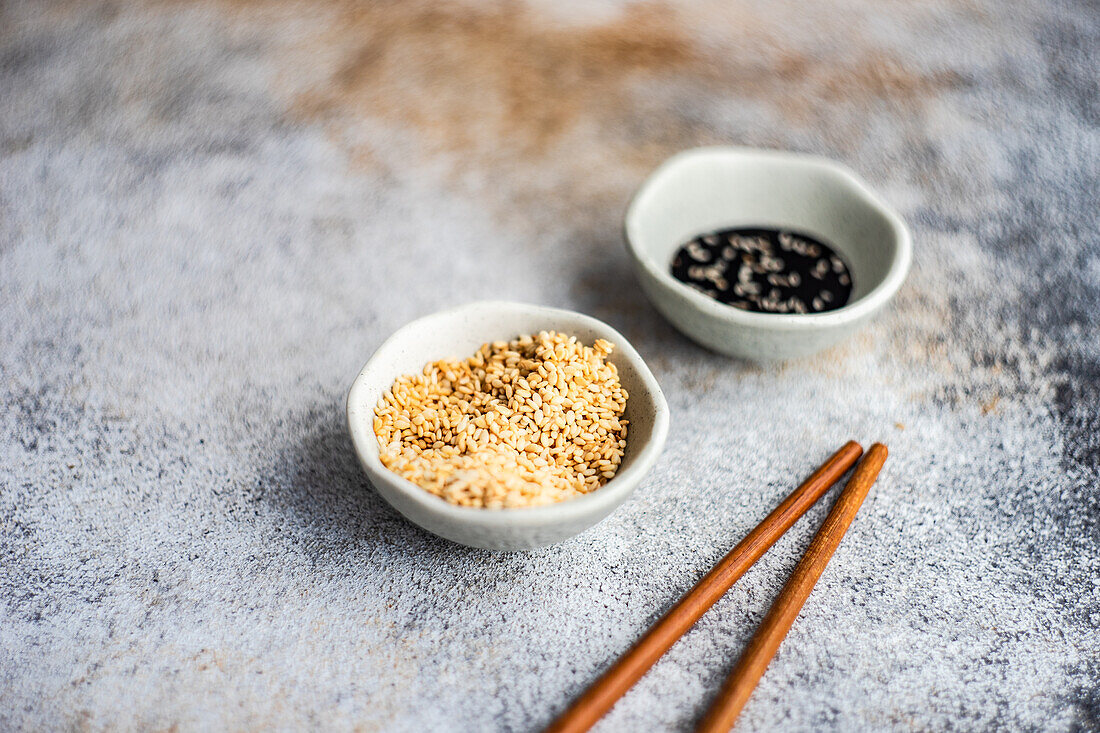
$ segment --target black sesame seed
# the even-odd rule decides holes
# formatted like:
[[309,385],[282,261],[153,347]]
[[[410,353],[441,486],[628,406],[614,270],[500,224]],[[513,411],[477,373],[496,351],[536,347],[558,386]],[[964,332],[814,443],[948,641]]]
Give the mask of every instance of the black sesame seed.
[[680,247],[673,259],[671,269],[673,276],[720,302],[739,309],[757,312],[792,313],[821,312],[843,307],[851,297],[852,285],[849,269],[838,252],[818,238],[799,232],[755,227],[726,229],[699,235]]

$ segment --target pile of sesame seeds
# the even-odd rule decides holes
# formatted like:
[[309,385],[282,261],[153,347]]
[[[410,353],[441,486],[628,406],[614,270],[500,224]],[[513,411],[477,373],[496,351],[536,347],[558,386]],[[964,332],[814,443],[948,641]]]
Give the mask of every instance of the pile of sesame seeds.
[[616,367],[605,359],[614,346],[600,338],[590,348],[572,337],[551,331],[486,344],[466,360],[442,360],[426,365],[421,374],[400,376],[377,403],[373,425],[385,467],[454,505],[491,508],[537,506],[569,499],[594,491],[615,475],[626,447],[627,420],[622,419],[628,395],[620,383]]

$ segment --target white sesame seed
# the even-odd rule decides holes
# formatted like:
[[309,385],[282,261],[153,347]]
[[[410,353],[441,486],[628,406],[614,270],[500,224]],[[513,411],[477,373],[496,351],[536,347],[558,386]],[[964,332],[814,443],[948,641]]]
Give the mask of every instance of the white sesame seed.
[[564,500],[595,490],[614,475],[623,458],[627,421],[621,419],[627,398],[613,364],[605,362],[614,345],[598,338],[592,347],[553,331],[536,335],[485,344],[465,361],[444,360],[426,365],[420,374],[401,376],[377,403],[373,425],[379,442],[382,461],[389,469],[453,504],[491,508],[538,505]]

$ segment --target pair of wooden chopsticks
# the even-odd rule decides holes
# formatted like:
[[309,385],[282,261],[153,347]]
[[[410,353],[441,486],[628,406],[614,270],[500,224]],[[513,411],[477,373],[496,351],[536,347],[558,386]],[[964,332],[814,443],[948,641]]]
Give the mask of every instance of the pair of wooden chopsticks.
[[[546,733],[576,733],[588,730],[810,507],[864,454],[859,444],[849,440],[757,526],[570,707],[551,724]],[[770,662],[856,514],[887,457],[887,448],[877,442],[868,450],[802,558],[743,653],[712,706],[697,728],[702,733],[728,732]]]

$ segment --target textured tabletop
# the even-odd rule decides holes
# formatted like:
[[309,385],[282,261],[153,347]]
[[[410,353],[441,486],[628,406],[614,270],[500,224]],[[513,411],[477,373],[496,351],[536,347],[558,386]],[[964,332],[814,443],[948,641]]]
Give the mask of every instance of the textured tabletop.
[[[0,11],[0,729],[530,731],[544,725],[829,453],[849,438],[888,443],[892,458],[740,719],[744,730],[1100,729],[1100,159],[1100,12],[1091,0],[1016,1],[583,3],[319,2],[14,2]],[[359,367],[390,332],[417,315],[491,296],[583,310],[622,330],[650,364],[673,410],[668,447],[636,494],[605,522],[573,540],[539,551],[498,554],[459,547],[414,528],[385,504],[362,477],[344,429],[344,395]],[[668,154],[699,144],[739,144],[825,154],[856,169],[908,221],[914,235],[914,268],[890,310],[848,342],[814,357],[763,367],[711,354],[677,334],[642,297],[621,242],[621,217],[632,190]],[[688,730],[703,712],[828,509],[825,501],[800,522],[600,723],[599,731]]]

